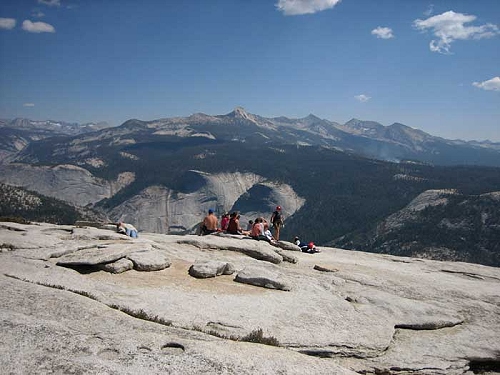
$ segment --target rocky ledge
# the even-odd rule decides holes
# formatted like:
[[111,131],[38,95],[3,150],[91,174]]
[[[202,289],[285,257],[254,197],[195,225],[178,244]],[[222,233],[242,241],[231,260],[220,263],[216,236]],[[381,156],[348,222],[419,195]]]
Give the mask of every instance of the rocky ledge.
[[414,259],[325,248],[318,254],[300,253],[288,242],[278,249],[264,242],[239,237],[207,236],[181,236],[141,233],[137,240],[104,229],[36,224],[0,223],[0,291],[1,311],[0,369],[7,374],[45,373],[126,374],[148,373],[211,374],[447,374],[499,373],[500,362],[500,269],[479,265]]

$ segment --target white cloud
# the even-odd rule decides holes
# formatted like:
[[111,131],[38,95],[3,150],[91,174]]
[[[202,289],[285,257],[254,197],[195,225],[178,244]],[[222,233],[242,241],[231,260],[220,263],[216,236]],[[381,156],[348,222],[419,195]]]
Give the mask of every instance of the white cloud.
[[279,0],[276,6],[283,14],[287,16],[298,15],[311,14],[330,9],[336,5],[342,0]]
[[22,25],[22,29],[29,32],[35,33],[39,33],[46,32],[53,33],[55,32],[55,28],[51,25],[43,22],[32,22],[29,20],[25,20]]
[[385,27],[380,27],[380,26],[370,32],[372,33],[371,34],[376,36],[377,38],[386,39],[394,38],[393,31],[391,28]]
[[498,76],[483,82],[473,82],[472,85],[479,88],[486,90],[496,91],[500,91],[500,77]]
[[33,107],[36,105],[33,103],[25,103],[24,102],[23,107]]
[[16,20],[12,18],[0,18],[0,29],[7,29],[9,30],[14,28],[16,24]]
[[60,0],[38,0],[39,5],[40,4],[43,4],[49,6],[55,6],[59,7],[61,5]]
[[419,30],[424,31],[430,30],[437,39],[430,42],[430,50],[434,52],[444,53],[445,54],[450,53],[451,44],[456,40],[464,40],[490,38],[500,34],[498,27],[493,24],[486,24],[478,26],[466,26],[465,24],[475,21],[477,17],[473,15],[468,15],[450,11],[428,18],[424,20],[418,19],[413,22],[414,27]]
[[361,102],[366,102],[372,98],[368,96],[363,94],[358,95],[354,96],[354,98]]
[[428,17],[432,14],[433,14],[434,10],[434,4],[430,4],[426,11],[425,10],[424,15]]
[[38,10],[34,10],[32,13],[32,17],[39,18],[41,18],[45,16],[46,15],[42,12]]

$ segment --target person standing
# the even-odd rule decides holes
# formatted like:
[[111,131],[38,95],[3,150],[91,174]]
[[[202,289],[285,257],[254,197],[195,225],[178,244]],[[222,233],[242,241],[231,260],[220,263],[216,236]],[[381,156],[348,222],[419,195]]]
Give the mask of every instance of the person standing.
[[208,215],[203,219],[201,234],[205,235],[217,232],[218,226],[218,221],[217,217],[212,209],[208,209]]
[[273,213],[270,220],[273,226],[274,230],[274,238],[279,242],[280,230],[283,225],[284,218],[281,212],[281,206],[277,206],[275,211]]

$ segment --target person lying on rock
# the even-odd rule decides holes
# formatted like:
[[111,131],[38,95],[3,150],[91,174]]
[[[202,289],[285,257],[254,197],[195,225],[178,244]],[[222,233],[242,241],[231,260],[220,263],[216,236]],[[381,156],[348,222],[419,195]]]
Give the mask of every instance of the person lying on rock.
[[315,246],[314,242],[305,243],[300,241],[299,237],[296,236],[294,239],[294,243],[298,246],[300,247],[302,252],[311,253],[317,253],[321,251]]
[[118,223],[117,224],[117,233],[123,234],[129,236],[133,238],[137,238],[138,236],[138,232],[136,228],[131,224],[120,222]]

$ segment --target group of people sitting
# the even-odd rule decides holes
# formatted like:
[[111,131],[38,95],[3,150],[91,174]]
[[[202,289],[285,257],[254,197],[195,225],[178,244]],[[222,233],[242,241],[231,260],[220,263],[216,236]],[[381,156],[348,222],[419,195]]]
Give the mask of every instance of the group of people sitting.
[[205,235],[220,232],[236,235],[246,235],[259,240],[265,240],[272,244],[276,244],[277,240],[272,234],[270,230],[269,223],[263,217],[256,218],[254,221],[250,220],[246,229],[242,229],[240,222],[241,215],[238,212],[226,213],[222,216],[221,222],[219,228],[217,217],[212,209],[209,209],[208,214],[201,224],[201,229],[200,234]]
[[[271,231],[269,222],[261,216],[254,220],[250,220],[245,230],[240,226],[240,220],[241,216],[238,212],[224,213],[221,219],[220,228],[218,224],[218,219],[212,208],[208,210],[208,214],[201,223],[200,234],[206,235],[218,232],[223,232],[235,235],[246,235],[257,240],[264,240],[274,246],[278,246],[280,228],[283,226],[283,218],[280,212],[282,207],[278,206],[271,216],[271,220],[275,233],[274,237]],[[301,242],[299,238],[295,237],[294,242],[303,252],[312,253],[319,252],[313,242],[305,243]]]

